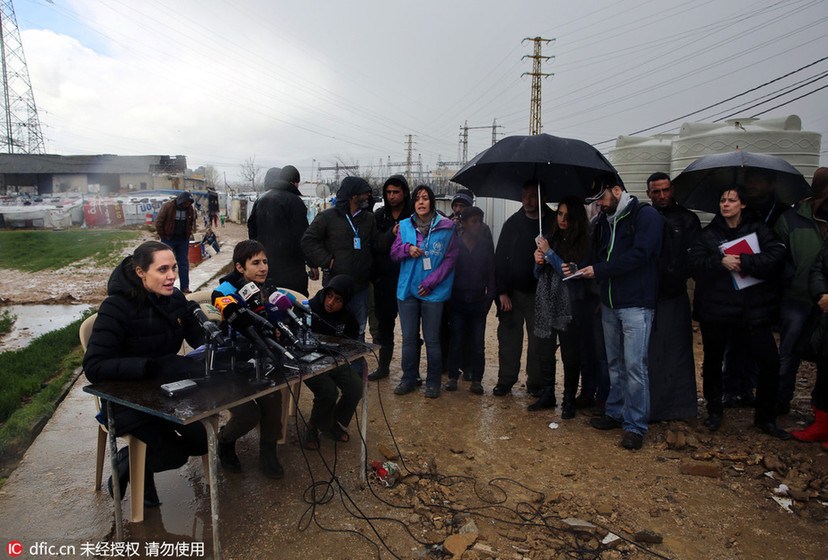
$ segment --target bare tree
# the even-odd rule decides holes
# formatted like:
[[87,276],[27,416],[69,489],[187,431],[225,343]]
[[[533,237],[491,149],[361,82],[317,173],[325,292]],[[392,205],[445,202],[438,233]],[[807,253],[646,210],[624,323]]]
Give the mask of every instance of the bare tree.
[[260,191],[259,177],[262,167],[255,163],[255,155],[248,158],[241,166],[241,173],[243,180],[246,185],[249,184],[254,191]]
[[214,167],[210,165],[203,166],[203,173],[205,181],[207,187],[215,190],[222,182],[222,177],[219,171]]

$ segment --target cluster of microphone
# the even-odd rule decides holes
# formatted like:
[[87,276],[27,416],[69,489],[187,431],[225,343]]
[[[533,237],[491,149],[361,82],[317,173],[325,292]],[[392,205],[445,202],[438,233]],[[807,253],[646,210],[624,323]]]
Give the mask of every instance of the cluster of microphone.
[[255,283],[251,282],[238,289],[228,282],[224,282],[216,290],[220,295],[214,299],[213,306],[201,306],[195,302],[189,302],[188,308],[201,326],[210,343],[221,346],[227,343],[220,329],[207,315],[211,313],[243,336],[256,347],[269,353],[276,351],[291,360],[295,359],[293,353],[276,341],[277,336],[287,346],[300,350],[308,350],[308,344],[302,341],[284,321],[292,322],[301,332],[308,325],[294,310],[307,317],[313,314],[309,307],[300,302],[289,292],[282,290],[275,290],[265,302],[262,292]]

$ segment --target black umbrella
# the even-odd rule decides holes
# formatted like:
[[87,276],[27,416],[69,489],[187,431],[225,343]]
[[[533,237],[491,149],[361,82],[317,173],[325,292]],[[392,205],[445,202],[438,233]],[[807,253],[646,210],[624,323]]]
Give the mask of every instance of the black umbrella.
[[580,140],[558,137],[547,134],[538,134],[531,136],[511,136],[503,139],[477,155],[453,176],[451,181],[464,185],[481,197],[501,198],[520,201],[523,187],[528,181],[538,181],[544,189],[548,201],[559,201],[569,194],[583,198],[589,195],[593,181],[596,177],[607,174],[616,175],[616,170],[596,148]]
[[774,155],[738,151],[704,156],[693,162],[672,181],[676,200],[688,208],[713,213],[719,212],[719,196],[722,189],[735,185],[745,186],[747,175],[753,170],[758,170],[770,179],[776,200],[786,205],[791,205],[811,195],[810,187],[800,172],[785,160]]

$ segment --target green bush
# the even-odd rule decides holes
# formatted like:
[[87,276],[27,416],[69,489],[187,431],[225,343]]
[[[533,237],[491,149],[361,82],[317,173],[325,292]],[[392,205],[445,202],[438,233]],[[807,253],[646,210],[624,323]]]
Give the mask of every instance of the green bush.
[[4,310],[0,316],[0,336],[11,332],[12,327],[17,318],[17,316],[11,313],[7,310]]

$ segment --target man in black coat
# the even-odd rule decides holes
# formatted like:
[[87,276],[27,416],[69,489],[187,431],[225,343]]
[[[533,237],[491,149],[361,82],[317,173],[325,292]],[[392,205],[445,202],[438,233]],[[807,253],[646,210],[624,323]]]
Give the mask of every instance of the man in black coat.
[[397,234],[400,221],[409,217],[411,213],[410,194],[409,184],[403,175],[392,175],[384,182],[382,190],[384,205],[375,211],[374,215],[378,231],[378,251],[375,256],[373,285],[374,291],[374,311],[377,321],[377,336],[373,342],[380,344],[378,369],[367,376],[371,380],[377,380],[388,376],[394,345],[394,335],[395,323],[398,312],[396,292],[400,265],[390,259],[390,248]]
[[368,290],[373,264],[373,253],[376,249],[378,233],[373,213],[368,210],[371,188],[365,180],[359,177],[348,176],[343,180],[336,196],[336,205],[318,214],[301,239],[301,248],[309,264],[326,270],[323,279],[323,286],[327,286],[328,279],[341,274],[346,274],[354,278],[355,292],[348,306],[356,317],[359,324],[359,338],[364,340],[364,332],[368,314]]
[[649,346],[650,421],[677,420],[696,417],[697,403],[690,303],[687,291],[687,280],[692,274],[688,256],[689,248],[701,230],[699,219],[694,213],[678,204],[674,198],[674,189],[667,174],[658,171],[647,179],[647,194],[653,207],[659,212],[669,229],[670,243],[663,244],[662,249],[658,297]]
[[[291,164],[282,169],[276,168],[269,169],[265,178],[265,187],[267,191],[256,200],[247,223],[249,238],[260,241],[265,247],[269,263],[268,284],[293,290],[308,295],[308,277],[305,266],[305,258],[300,247],[301,239],[308,227],[307,208],[301,199],[298,187],[300,176],[298,170]],[[318,269],[312,267],[310,273],[312,279],[318,278]]]

